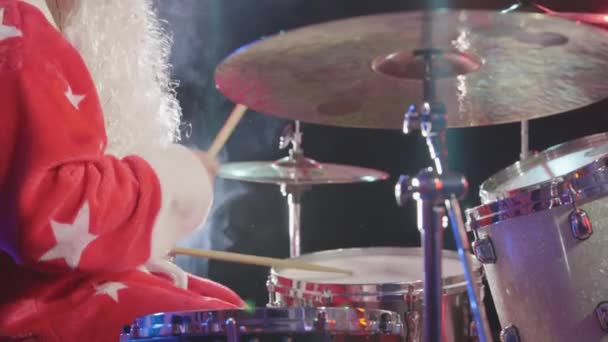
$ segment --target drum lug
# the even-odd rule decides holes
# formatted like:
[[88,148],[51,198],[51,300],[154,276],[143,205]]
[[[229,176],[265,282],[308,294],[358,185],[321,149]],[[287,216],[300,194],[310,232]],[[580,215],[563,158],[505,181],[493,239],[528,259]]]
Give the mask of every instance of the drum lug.
[[500,334],[500,341],[503,342],[520,342],[520,339],[519,334],[517,329],[514,325],[510,325],[503,329]]
[[183,317],[179,315],[173,315],[171,318],[171,331],[172,335],[177,336],[178,336],[182,335],[183,331]]
[[496,263],[496,254],[492,243],[489,237],[484,237],[486,238],[481,238],[474,241],[472,245],[474,253],[476,257],[481,263],[486,264],[492,264]]
[[375,332],[379,332],[385,334],[392,334],[401,335],[403,328],[399,322],[400,321],[399,317],[394,323],[390,314],[386,313],[382,313],[379,318],[377,322],[375,322],[373,328],[372,326],[371,331]]
[[327,328],[327,315],[325,311],[321,310],[319,311],[318,311],[316,319],[314,321],[314,327],[316,331],[325,331]]
[[270,277],[269,277],[266,283],[266,286],[269,298],[269,301],[267,306],[272,307],[276,307],[277,305],[275,287]]
[[421,341],[422,336],[421,315],[416,311],[406,312],[406,329],[407,327],[406,336],[408,342],[413,341]]
[[135,320],[131,326],[130,329],[130,337],[134,339],[136,339],[142,337],[141,332],[140,325],[138,320]]
[[608,332],[608,302],[602,302],[597,305],[597,306],[595,310],[596,311],[596,315],[600,324],[602,330],[606,332]]
[[332,293],[330,289],[325,288],[323,291],[323,297],[322,297],[324,305],[330,306],[333,302],[333,297]]
[[579,240],[586,240],[592,235],[593,231],[591,221],[587,214],[583,209],[576,208],[569,214],[568,218],[570,223],[572,233],[575,238]]
[[226,335],[226,341],[229,342],[237,342],[239,339],[238,329],[236,321],[234,318],[228,318],[225,323]]

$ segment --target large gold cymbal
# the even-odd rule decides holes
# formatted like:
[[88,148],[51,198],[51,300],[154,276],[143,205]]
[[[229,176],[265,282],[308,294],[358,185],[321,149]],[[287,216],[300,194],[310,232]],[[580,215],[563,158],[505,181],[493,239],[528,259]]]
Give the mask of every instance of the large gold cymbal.
[[[420,104],[423,100],[423,62],[412,55],[413,50],[428,47],[440,49],[445,53],[434,61],[438,100],[444,103],[448,112],[448,127],[484,126],[540,118],[576,109],[604,99],[608,94],[608,33],[594,27],[546,15],[527,13],[504,13],[476,10],[442,10],[427,15],[423,12],[409,12],[352,18],[305,27],[267,38],[237,50],[218,66],[215,76],[217,87],[227,97],[256,111],[283,118],[334,126],[397,129],[402,127],[404,113],[410,104]],[[430,27],[431,37],[422,33],[425,26]]]

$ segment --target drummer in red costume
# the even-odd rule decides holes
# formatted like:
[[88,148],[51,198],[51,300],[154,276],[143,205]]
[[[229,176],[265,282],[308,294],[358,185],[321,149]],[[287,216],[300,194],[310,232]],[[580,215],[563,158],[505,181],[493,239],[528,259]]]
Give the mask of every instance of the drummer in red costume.
[[169,42],[148,0],[0,0],[0,98],[1,102],[0,169],[0,336],[35,337],[42,341],[116,341],[123,325],[131,323],[136,316],[164,311],[236,308],[245,306],[243,301],[232,291],[216,283],[187,274],[165,258],[176,242],[202,224],[210,208],[215,164],[204,152],[190,150],[174,142],[179,138],[180,110],[169,75],[167,60]]

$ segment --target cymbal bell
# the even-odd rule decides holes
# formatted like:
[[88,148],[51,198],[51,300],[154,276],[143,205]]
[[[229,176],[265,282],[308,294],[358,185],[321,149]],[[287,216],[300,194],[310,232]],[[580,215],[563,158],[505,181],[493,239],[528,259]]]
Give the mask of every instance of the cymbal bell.
[[290,157],[287,157],[271,162],[239,162],[227,163],[220,166],[218,176],[227,179],[270,184],[293,186],[303,186],[329,184],[337,184],[380,181],[388,179],[388,174],[384,172],[371,169],[352,166],[336,164],[322,164],[314,160],[302,157],[297,159]]
[[598,28],[543,14],[529,13],[504,13],[476,10],[442,10],[431,12],[409,12],[359,17],[309,26],[267,38],[241,48],[225,59],[216,69],[215,78],[218,89],[227,97],[256,111],[277,117],[330,126],[390,129],[402,129],[404,114],[411,104],[420,105],[423,101],[424,62],[412,53],[419,48],[436,48],[444,53],[434,57],[432,72],[435,79],[437,99],[447,108],[448,127],[466,127],[499,124],[535,119],[570,111],[604,99],[608,94],[608,33]]

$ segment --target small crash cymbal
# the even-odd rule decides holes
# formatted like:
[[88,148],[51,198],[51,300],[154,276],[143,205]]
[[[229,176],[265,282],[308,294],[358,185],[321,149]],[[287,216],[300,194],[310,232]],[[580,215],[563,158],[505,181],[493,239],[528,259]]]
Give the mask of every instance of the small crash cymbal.
[[275,162],[239,162],[227,163],[220,166],[218,176],[223,178],[243,181],[281,185],[294,186],[303,186],[327,184],[370,182],[384,180],[388,178],[388,174],[377,170],[352,166],[333,164],[322,164],[307,158],[301,158],[297,161],[288,156]]
[[215,74],[217,87],[225,96],[256,111],[278,117],[331,126],[400,129],[403,124],[403,114],[410,104],[422,104],[424,63],[412,53],[419,48],[435,48],[443,51],[443,55],[433,58],[437,98],[447,107],[448,127],[480,126],[529,120],[565,112],[597,102],[608,96],[608,34],[601,29],[548,15],[531,13],[504,13],[476,10],[443,10],[432,12],[410,12],[359,17],[310,26],[267,38],[237,50],[219,65]]

